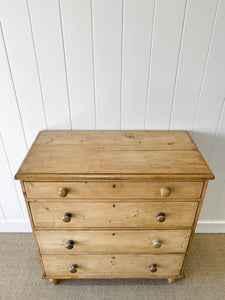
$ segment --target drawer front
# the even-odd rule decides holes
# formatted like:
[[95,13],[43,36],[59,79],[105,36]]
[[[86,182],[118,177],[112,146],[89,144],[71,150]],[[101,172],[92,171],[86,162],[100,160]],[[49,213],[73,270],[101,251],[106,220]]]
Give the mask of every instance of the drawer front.
[[[46,274],[47,277],[68,278],[110,278],[114,277],[117,278],[140,277],[145,278],[156,277],[165,277],[176,276],[180,274],[181,269],[184,257],[184,254],[159,254],[161,255],[153,254],[137,254],[135,255],[42,255],[43,262]],[[151,273],[149,265],[156,264],[157,271]],[[77,268],[72,267],[71,269],[77,271],[74,273],[70,272],[70,265],[77,265]]]
[[191,230],[139,230],[128,231],[118,230],[114,231],[110,230],[106,231],[50,231],[46,230],[44,231],[36,231],[37,239],[39,243],[40,251],[43,254],[108,254],[113,253],[117,254],[142,253],[185,253],[191,232]]
[[[132,228],[177,228],[175,227],[183,228],[192,226],[195,215],[198,202],[150,202],[144,201],[140,202],[104,201],[106,202],[76,201],[32,201],[30,204],[31,211],[35,227],[46,228],[97,228],[101,227],[110,228],[119,228],[123,227]],[[70,214],[72,218],[66,218],[67,222],[63,221],[63,216],[65,213]],[[164,215],[165,220],[163,222],[159,222],[159,214]]]
[[[116,181],[114,182],[25,182],[26,193],[28,198],[43,199],[60,198],[59,194],[61,188],[66,188],[66,193],[60,195],[66,198],[115,198],[181,198],[198,199],[200,198],[203,185],[203,182],[140,182]],[[165,193],[159,190],[165,187],[169,187],[169,192]]]

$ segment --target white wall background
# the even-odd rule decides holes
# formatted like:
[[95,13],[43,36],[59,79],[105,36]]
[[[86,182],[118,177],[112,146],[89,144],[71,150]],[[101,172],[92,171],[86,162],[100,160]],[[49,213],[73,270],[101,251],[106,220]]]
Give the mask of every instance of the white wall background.
[[200,219],[199,232],[225,232],[225,111],[224,107],[225,91],[225,0],[76,0],[0,0],[0,179],[1,185],[0,208],[0,231],[30,231],[28,218],[20,186],[13,178],[16,171],[39,130],[48,129],[74,129],[188,129],[216,176],[216,181],[210,182]]

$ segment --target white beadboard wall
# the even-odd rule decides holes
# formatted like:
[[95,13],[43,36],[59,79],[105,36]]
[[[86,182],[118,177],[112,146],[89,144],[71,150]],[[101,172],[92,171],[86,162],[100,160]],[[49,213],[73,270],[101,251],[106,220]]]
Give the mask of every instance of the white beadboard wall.
[[28,216],[19,183],[12,178],[39,130],[48,129],[94,129],[113,129],[117,130],[134,129],[140,130],[165,129],[185,129],[189,131],[215,174],[217,180],[210,182],[198,225],[198,232],[225,232],[225,110],[224,106],[225,92],[225,0],[30,0],[0,0],[0,179],[1,185],[0,208],[0,232],[19,231],[23,232],[30,231]]

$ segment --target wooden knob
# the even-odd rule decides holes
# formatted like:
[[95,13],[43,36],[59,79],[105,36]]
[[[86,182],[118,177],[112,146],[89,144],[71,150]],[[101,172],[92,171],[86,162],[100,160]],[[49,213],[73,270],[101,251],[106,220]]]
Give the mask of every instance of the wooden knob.
[[151,272],[156,272],[157,270],[157,264],[153,263],[152,262],[149,266]]
[[164,197],[168,197],[170,195],[171,191],[171,189],[170,188],[166,186],[167,187],[162,187],[160,190],[161,196]]
[[161,212],[157,214],[156,217],[159,223],[160,222],[164,222],[166,218],[165,215],[165,213]]
[[72,216],[71,213],[65,212],[63,215],[62,221],[63,220],[65,222],[70,222]]
[[76,264],[71,264],[70,267],[69,271],[72,273],[76,273],[77,271],[78,265]]
[[58,194],[60,197],[66,197],[68,193],[68,188],[65,187],[61,187],[60,189],[59,187]]
[[74,243],[74,241],[72,240],[67,240],[66,244],[66,248],[69,249],[73,249]]
[[153,240],[152,244],[154,248],[160,248],[161,246],[161,242],[158,240]]

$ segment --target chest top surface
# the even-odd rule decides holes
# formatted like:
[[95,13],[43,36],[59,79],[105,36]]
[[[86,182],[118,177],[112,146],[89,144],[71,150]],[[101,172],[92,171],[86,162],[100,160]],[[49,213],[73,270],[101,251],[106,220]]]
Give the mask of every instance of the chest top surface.
[[92,179],[101,178],[143,179],[155,180],[159,179],[184,180],[213,179],[214,176],[187,131],[40,131],[18,171],[15,178],[25,180],[54,180],[72,180],[82,178],[88,178]]

